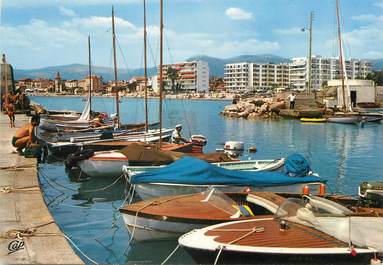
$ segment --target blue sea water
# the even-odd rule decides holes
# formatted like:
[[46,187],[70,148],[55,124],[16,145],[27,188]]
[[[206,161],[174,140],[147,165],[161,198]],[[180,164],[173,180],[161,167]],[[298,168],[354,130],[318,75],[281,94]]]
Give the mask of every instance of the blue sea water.
[[[298,152],[307,158],[315,172],[328,180],[329,190],[338,193],[356,194],[359,183],[365,180],[383,180],[383,125],[379,123],[368,123],[362,128],[356,125],[347,125],[327,123],[321,124],[303,124],[296,120],[257,120],[231,119],[220,116],[219,112],[230,102],[224,101],[190,100],[164,100],[164,127],[172,127],[179,122],[183,124],[183,135],[202,134],[208,138],[208,143],[205,149],[206,153],[222,147],[226,140],[244,141],[246,146],[256,146],[258,150],[255,154],[246,154],[244,158],[267,159],[282,157]],[[106,190],[94,191],[107,186],[113,182],[107,179],[93,179],[83,180],[77,171],[66,171],[61,161],[39,164],[40,177],[46,201],[51,212],[61,228],[76,244],[87,255],[99,263],[150,263],[157,264],[162,262],[177,245],[177,241],[135,243],[130,243],[130,238],[118,213],[118,209],[123,203],[125,196],[125,184],[121,182]],[[71,109],[81,111],[84,104],[81,97],[31,97],[32,101],[39,103],[48,109]],[[144,105],[142,99],[123,98],[120,106],[122,122],[144,122]],[[113,98],[93,98],[94,110],[113,113],[115,107]],[[149,99],[149,122],[158,121],[158,99]],[[180,249],[172,258],[171,263],[193,263],[190,257]]]

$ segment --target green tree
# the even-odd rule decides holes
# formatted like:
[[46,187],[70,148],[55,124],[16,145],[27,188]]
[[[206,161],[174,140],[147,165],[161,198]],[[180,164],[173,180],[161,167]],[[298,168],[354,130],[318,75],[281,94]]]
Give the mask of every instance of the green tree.
[[167,70],[167,75],[169,80],[170,78],[171,84],[171,90],[174,92],[176,92],[177,89],[175,84],[176,80],[178,80],[180,76],[179,75],[178,70],[175,69],[170,66],[169,66]]
[[365,79],[369,80],[373,80],[376,84],[376,85],[381,86],[383,86],[383,71],[377,71],[375,72],[374,72],[367,74]]

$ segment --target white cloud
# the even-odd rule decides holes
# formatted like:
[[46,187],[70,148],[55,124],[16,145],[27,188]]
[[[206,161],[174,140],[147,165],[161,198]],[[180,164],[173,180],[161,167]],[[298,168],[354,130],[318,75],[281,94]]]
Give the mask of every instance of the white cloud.
[[383,0],[379,0],[379,1],[375,3],[375,6],[377,6],[381,8],[382,10],[383,8]]
[[[112,17],[92,16],[91,17],[81,18],[73,18],[72,20],[66,21],[62,24],[67,28],[74,27],[85,27],[89,28],[96,27],[100,27],[107,28],[111,27],[112,21]],[[130,22],[124,19],[119,17],[115,17],[115,26],[119,26],[123,29],[125,28],[129,29],[136,30],[136,27]]]
[[[363,26],[360,26],[348,32],[343,32],[343,38],[344,46],[346,53],[346,57],[363,58],[375,59],[383,57],[383,52],[382,48],[381,43],[383,43],[383,15],[374,17],[369,15],[363,15],[362,18],[369,18],[368,20],[364,19],[365,22]],[[337,41],[336,39],[330,39],[322,44],[320,44],[322,50],[331,49]]]
[[72,10],[61,6],[60,6],[59,9],[60,13],[65,16],[74,17],[78,15]]
[[234,7],[231,7],[227,9],[226,8],[225,13],[230,19],[235,20],[248,20],[252,18],[253,16],[253,14],[242,9]]
[[293,35],[302,34],[302,28],[297,27],[294,27],[290,28],[286,28],[278,29],[274,29],[273,32],[280,35]]
[[372,14],[361,14],[363,15],[353,16],[350,18],[357,21],[359,21],[372,22],[378,19],[378,17]]
[[22,8],[33,7],[40,6],[38,7],[47,6],[87,6],[91,5],[120,4],[127,4],[138,3],[141,1],[139,0],[7,0],[3,1],[3,6],[5,7]]

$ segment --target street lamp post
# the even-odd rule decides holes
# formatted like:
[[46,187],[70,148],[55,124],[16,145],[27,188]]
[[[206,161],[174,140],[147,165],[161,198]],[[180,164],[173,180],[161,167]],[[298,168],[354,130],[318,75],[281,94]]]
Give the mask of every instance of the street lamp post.
[[308,29],[307,27],[302,28],[302,31],[309,31],[309,39],[308,64],[308,92],[311,93],[312,83],[312,27],[314,16],[314,11],[311,11],[310,14],[309,21],[309,25]]

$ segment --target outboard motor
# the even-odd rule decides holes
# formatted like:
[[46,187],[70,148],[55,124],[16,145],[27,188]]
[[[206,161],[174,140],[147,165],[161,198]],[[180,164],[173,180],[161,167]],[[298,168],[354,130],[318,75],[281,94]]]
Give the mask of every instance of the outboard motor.
[[243,142],[235,141],[226,141],[224,147],[224,153],[225,153],[232,157],[237,157],[242,155],[244,151],[244,144]]
[[85,150],[80,150],[74,153],[68,155],[66,160],[65,161],[65,167],[69,169],[70,169],[76,166],[77,164],[77,162],[87,159],[94,155],[94,151],[90,149],[83,149]]
[[358,189],[359,196],[364,200],[368,201],[369,204],[374,207],[383,207],[383,182],[373,181],[367,181],[361,183]]
[[192,153],[203,153],[203,148],[207,143],[207,138],[205,136],[201,135],[191,135],[191,141],[193,144],[192,149]]

